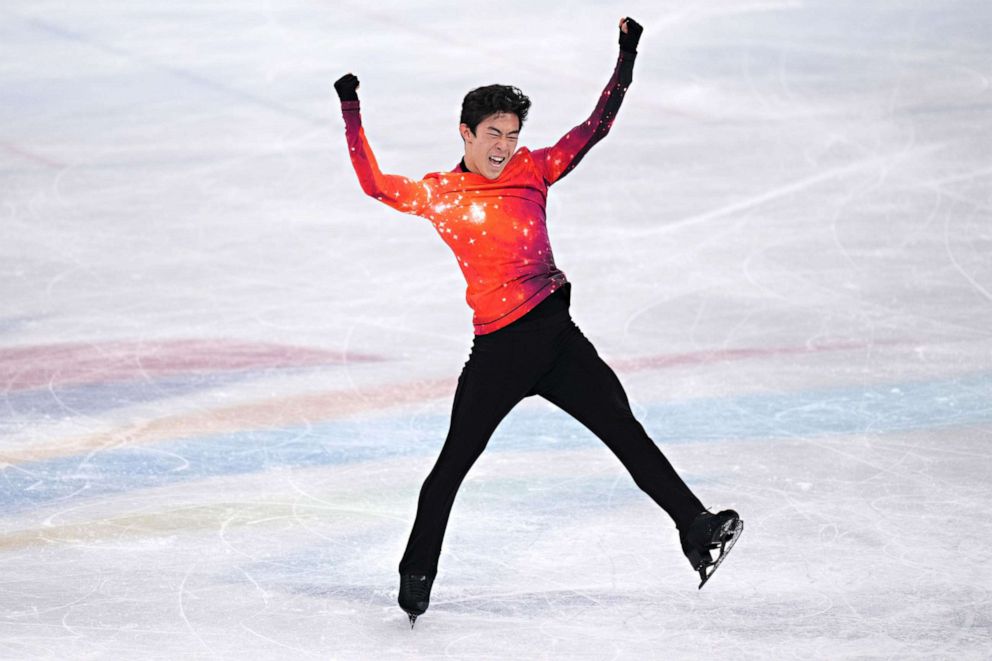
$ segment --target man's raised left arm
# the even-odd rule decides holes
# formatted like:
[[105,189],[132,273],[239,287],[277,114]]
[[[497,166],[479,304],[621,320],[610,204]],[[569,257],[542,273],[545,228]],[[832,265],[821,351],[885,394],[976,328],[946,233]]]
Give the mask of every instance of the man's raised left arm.
[[620,51],[613,74],[603,91],[595,108],[587,120],[571,129],[554,146],[534,151],[533,155],[536,163],[543,170],[545,182],[550,185],[568,174],[579,162],[588,150],[609,132],[627,90],[632,80],[632,71],[637,52],[637,46],[643,27],[628,16],[620,21],[619,45]]

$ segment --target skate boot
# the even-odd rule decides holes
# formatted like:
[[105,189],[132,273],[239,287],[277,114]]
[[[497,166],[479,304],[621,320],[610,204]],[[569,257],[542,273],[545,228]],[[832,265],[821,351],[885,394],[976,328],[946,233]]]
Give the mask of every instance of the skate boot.
[[408,615],[412,629],[418,616],[424,613],[428,609],[431,589],[434,577],[421,574],[401,574],[398,601],[399,605]]
[[[694,570],[698,571],[701,579],[698,589],[701,589],[720,565],[735,543],[743,528],[743,523],[736,512],[732,510],[725,510],[716,514],[706,511],[701,512],[686,529],[680,530],[680,539],[683,551]],[[719,555],[714,559],[711,555],[711,550],[717,550]]]

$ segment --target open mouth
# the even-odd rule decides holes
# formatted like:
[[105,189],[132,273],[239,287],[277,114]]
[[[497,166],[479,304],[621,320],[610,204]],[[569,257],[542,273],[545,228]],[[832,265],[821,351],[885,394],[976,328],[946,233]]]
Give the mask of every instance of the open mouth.
[[490,164],[494,167],[498,167],[502,166],[506,159],[506,156],[495,156],[491,155],[488,157]]

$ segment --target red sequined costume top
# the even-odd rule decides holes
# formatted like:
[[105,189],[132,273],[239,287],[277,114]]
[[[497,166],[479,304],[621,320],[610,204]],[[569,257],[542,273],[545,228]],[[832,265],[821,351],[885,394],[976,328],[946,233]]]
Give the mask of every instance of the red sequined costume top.
[[359,101],[343,101],[342,110],[351,160],[364,193],[398,210],[427,218],[454,253],[467,283],[466,301],[473,310],[474,333],[480,335],[496,331],[526,314],[567,281],[564,273],[556,267],[547,231],[545,210],[548,187],[569,173],[594,144],[608,134],[632,77],[634,54],[621,51],[614,72],[590,117],[564,135],[554,146],[531,151],[525,147],[518,148],[496,180],[466,170],[461,163],[449,172],[428,173],[420,181],[381,172],[362,128]]

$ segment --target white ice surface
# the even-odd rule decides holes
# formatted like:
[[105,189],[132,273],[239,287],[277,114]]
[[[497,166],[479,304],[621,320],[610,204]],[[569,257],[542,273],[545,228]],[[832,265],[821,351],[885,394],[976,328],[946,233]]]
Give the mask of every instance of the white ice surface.
[[[340,2],[69,2],[5,0],[0,14],[0,658],[132,658],[979,659],[992,657],[992,524],[986,511],[992,475],[992,7],[987,1],[799,2],[460,3]],[[617,19],[626,13],[645,25],[634,81],[612,132],[551,194],[547,214],[557,262],[573,283],[572,316],[618,372],[640,420],[707,505],[741,511],[746,533],[713,582],[699,592],[670,523],[591,433],[541,399],[527,399],[500,426],[456,501],[430,609],[412,633],[396,604],[396,571],[421,484],[445,435],[455,379],[469,352],[472,320],[456,262],[426,221],[394,212],[362,195],[348,160],[332,81],[349,70],[360,76],[365,128],[384,170],[414,176],[455,165],[461,154],[456,128],[461,97],[472,87],[497,81],[519,85],[535,102],[520,144],[544,147],[587,116],[614,66]]]

